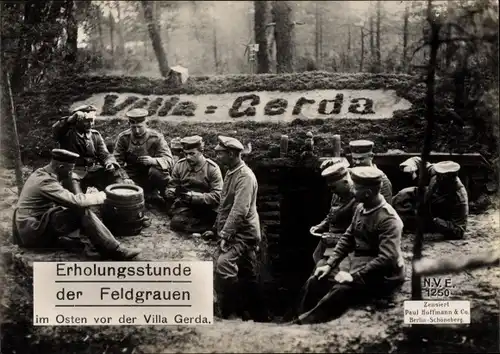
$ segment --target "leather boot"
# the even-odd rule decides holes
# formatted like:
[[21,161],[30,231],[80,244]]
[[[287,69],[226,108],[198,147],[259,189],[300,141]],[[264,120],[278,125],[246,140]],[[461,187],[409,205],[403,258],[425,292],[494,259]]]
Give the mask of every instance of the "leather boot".
[[82,218],[82,227],[85,234],[90,240],[98,252],[105,257],[109,257],[115,260],[130,260],[136,257],[141,251],[140,249],[132,248],[126,248],[119,243],[112,234],[95,214],[95,213],[88,209],[86,209],[83,217]]
[[235,279],[223,279],[219,278],[216,282],[217,291],[218,305],[220,312],[220,316],[225,319],[229,319],[236,311],[235,300],[237,300],[236,283]]
[[264,301],[258,282],[246,282],[244,290],[242,294],[246,297],[246,301],[244,302],[249,307],[246,309],[250,314],[251,318],[256,322],[270,322],[270,318],[268,310],[266,301]]

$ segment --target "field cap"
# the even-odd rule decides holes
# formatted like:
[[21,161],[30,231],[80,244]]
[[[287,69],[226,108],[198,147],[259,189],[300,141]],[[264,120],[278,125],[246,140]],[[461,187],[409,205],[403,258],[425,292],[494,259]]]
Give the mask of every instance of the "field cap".
[[238,140],[234,138],[230,137],[222,136],[218,136],[218,144],[215,149],[220,151],[222,150],[226,150],[230,149],[240,151],[244,150],[244,147],[242,143]]

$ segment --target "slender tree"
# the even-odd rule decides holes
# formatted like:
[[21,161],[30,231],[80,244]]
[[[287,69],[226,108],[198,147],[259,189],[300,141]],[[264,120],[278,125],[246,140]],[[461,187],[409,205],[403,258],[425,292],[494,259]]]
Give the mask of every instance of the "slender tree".
[[403,41],[402,62],[402,66],[403,72],[406,72],[407,70],[408,65],[407,60],[408,41],[409,23],[409,9],[410,5],[409,2],[405,2],[405,7],[403,19]]
[[256,0],[254,3],[254,35],[256,43],[259,45],[259,50],[257,53],[257,73],[270,73],[270,68],[269,47],[268,43],[266,30],[270,21],[270,7],[268,1]]
[[160,72],[163,77],[168,77],[170,70],[168,63],[166,54],[162,44],[161,38],[158,29],[156,22],[153,17],[153,10],[151,1],[147,1],[143,0],[141,3],[143,7],[145,20],[146,21],[153,48],[155,54],[158,61]]
[[273,21],[275,24],[275,31],[274,33],[276,42],[277,72],[280,73],[289,73],[293,72],[294,54],[293,31],[294,24],[292,19],[293,15],[291,7],[288,1],[272,1],[272,11]]

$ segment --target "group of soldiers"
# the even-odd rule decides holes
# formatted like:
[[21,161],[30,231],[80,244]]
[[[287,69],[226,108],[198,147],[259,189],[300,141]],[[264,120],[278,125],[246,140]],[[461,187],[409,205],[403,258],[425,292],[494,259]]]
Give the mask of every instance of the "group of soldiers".
[[[171,229],[193,234],[198,232],[204,239],[217,241],[219,251],[215,261],[215,287],[220,317],[247,316],[257,321],[267,321],[267,312],[258,287],[257,252],[261,239],[260,221],[257,206],[258,182],[253,172],[242,159],[245,149],[241,142],[231,137],[219,136],[216,148],[217,163],[204,156],[204,141],[198,136],[171,139],[170,147],[162,133],[147,127],[148,110],[137,108],[126,112],[130,128],[119,134],[111,154],[100,133],[93,128],[96,108],[88,105],[76,108],[69,117],[60,118],[53,126],[54,137],[61,147],[53,150],[50,164],[34,171],[23,186],[13,219],[14,241],[22,247],[36,248],[71,247],[80,242],[79,231],[88,238],[94,249],[104,257],[119,260],[132,260],[139,256],[141,250],[125,247],[115,238],[90,207],[102,205],[106,199],[105,186],[117,183],[135,184],[142,187],[147,201],[160,204],[169,212]],[[373,142],[365,140],[351,141],[352,167],[345,158],[327,159],[321,166],[322,173],[333,193],[330,211],[324,221],[311,228],[311,233],[323,235],[313,255],[316,266],[304,289],[293,323],[311,323],[324,321],[341,315],[352,303],[370,294],[393,292],[405,279],[405,269],[400,248],[404,220],[415,216],[416,187],[408,187],[392,198],[392,184],[384,173],[373,164]],[[468,210],[466,192],[457,175],[460,166],[452,161],[427,165],[430,179],[425,198],[429,228],[452,238],[462,238],[466,227]],[[401,164],[401,168],[416,180],[420,161],[414,157]],[[224,179],[218,163],[228,168]],[[91,185],[99,192],[85,193]]]

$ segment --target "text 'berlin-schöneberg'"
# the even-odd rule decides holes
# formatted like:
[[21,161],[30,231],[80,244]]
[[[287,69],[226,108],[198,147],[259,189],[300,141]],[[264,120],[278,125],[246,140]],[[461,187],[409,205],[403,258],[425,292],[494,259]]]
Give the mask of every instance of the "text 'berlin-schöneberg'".
[[124,279],[128,277],[166,277],[170,276],[181,277],[188,277],[192,275],[191,267],[180,263],[174,266],[158,266],[147,263],[146,265],[123,266],[109,265],[102,265],[94,264],[87,266],[81,266],[75,263],[58,263],[56,272],[58,277],[113,277],[117,279]]

